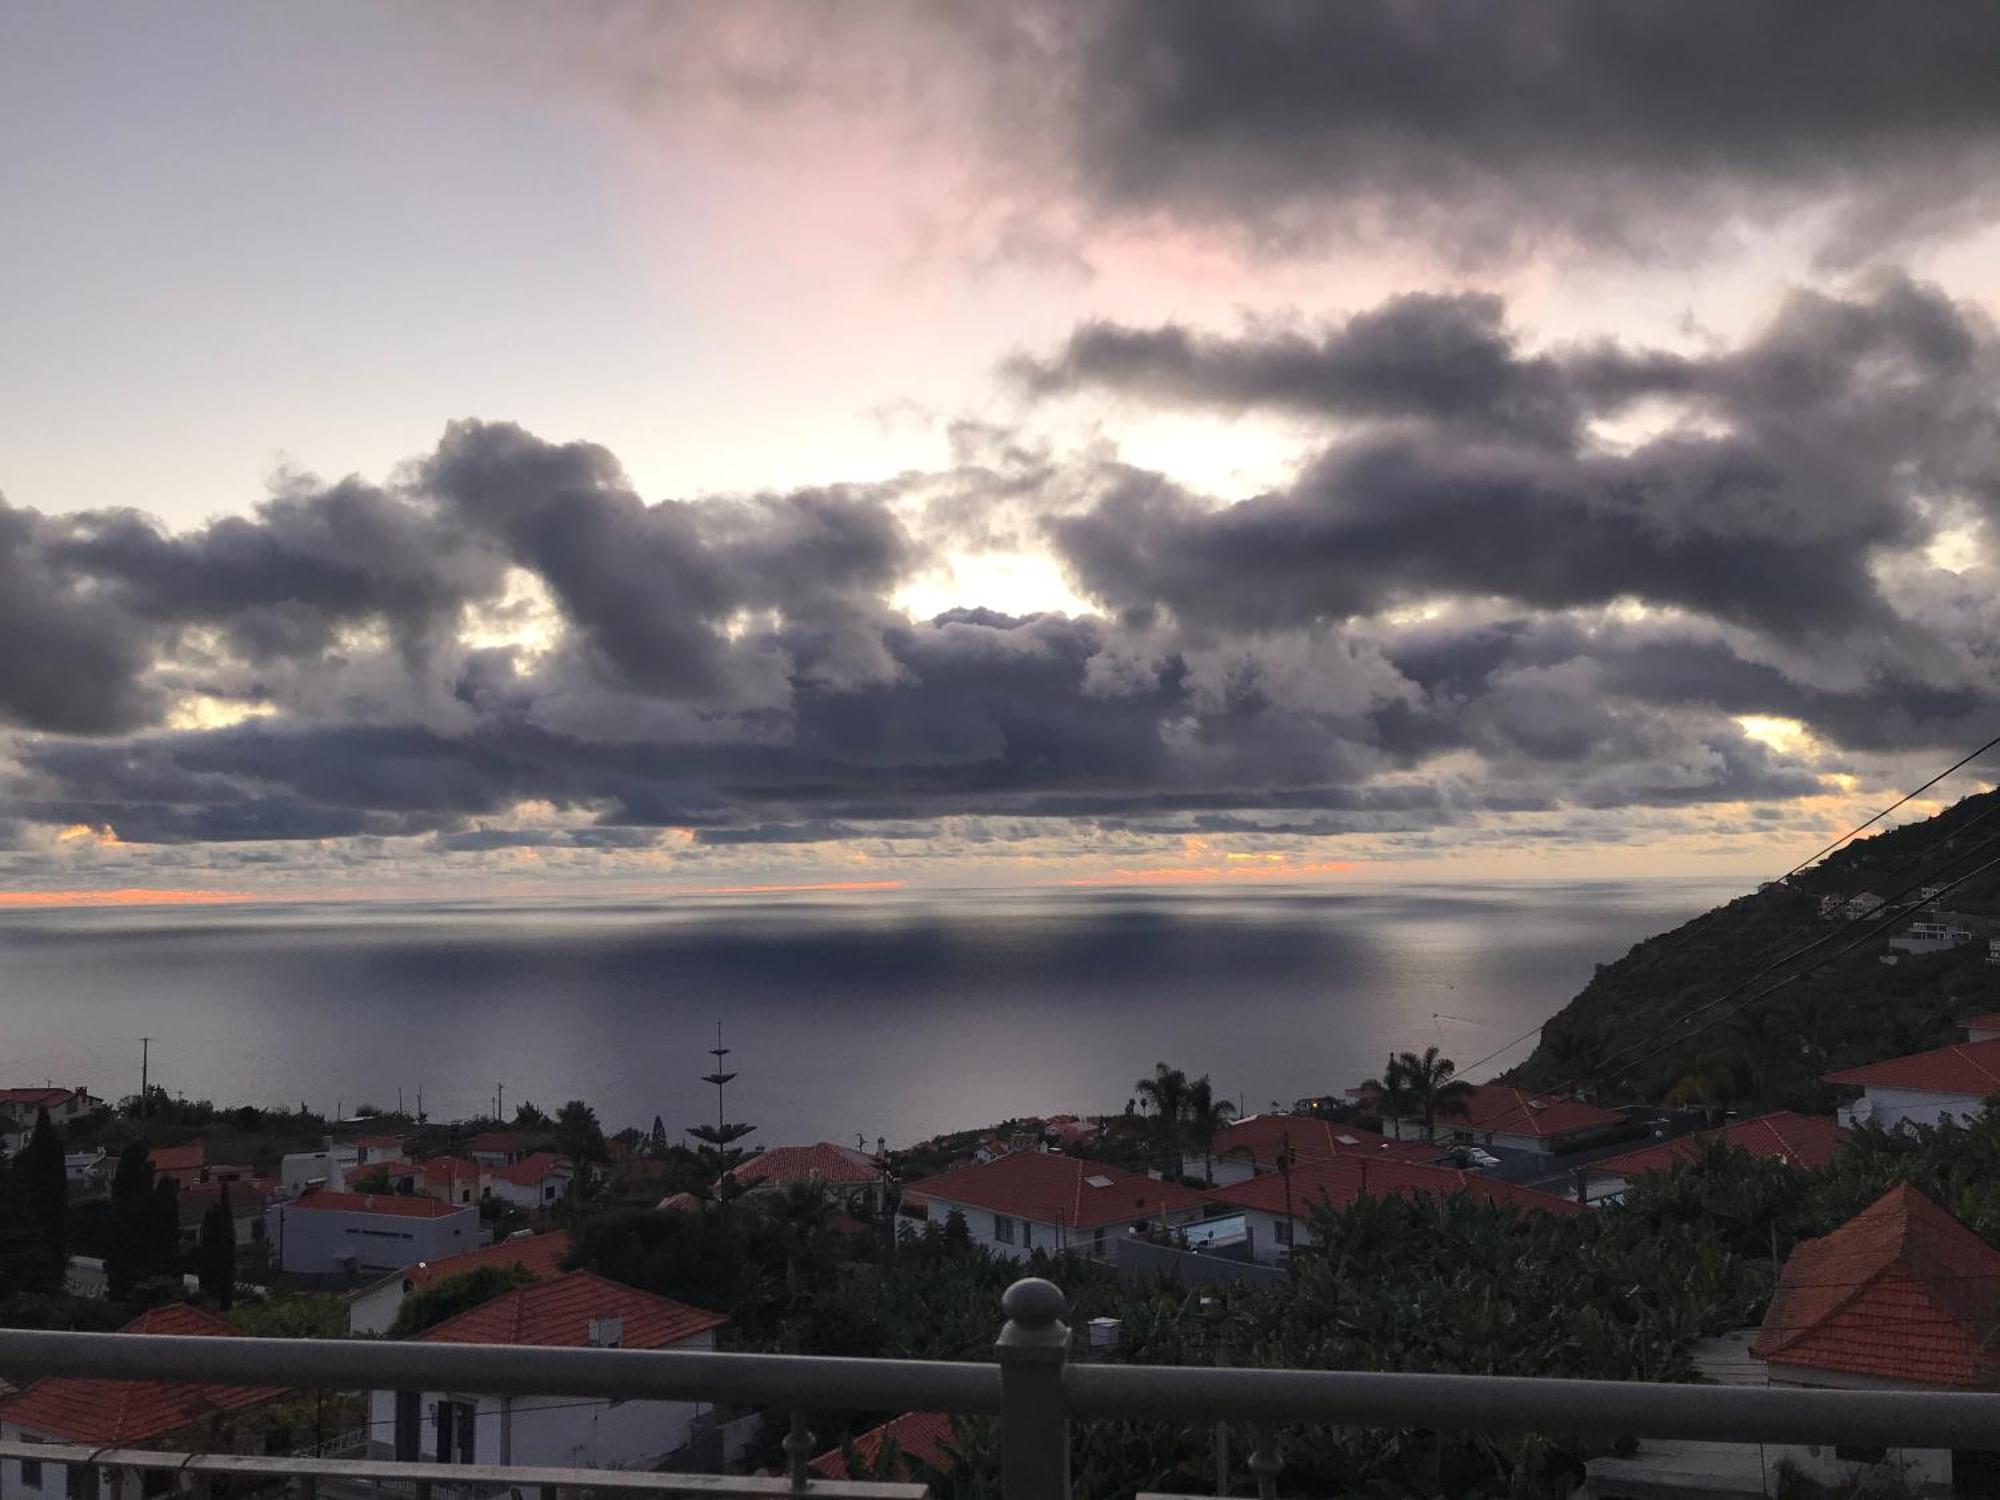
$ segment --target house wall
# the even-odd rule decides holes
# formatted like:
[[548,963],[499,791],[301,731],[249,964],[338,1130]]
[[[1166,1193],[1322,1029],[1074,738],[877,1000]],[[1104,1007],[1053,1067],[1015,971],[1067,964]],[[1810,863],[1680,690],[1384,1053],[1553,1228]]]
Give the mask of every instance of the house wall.
[[[47,1460],[41,1464],[39,1487],[26,1483],[23,1461],[0,1459],[0,1500],[68,1500],[68,1465]],[[141,1500],[145,1473],[135,1469],[117,1469],[100,1467],[97,1489],[99,1500]],[[14,1442],[35,1441],[67,1445],[72,1439],[22,1429],[12,1424],[0,1424],[0,1440]]]
[[404,1278],[398,1273],[352,1296],[349,1302],[350,1332],[356,1334],[382,1334],[387,1332],[408,1293],[404,1289]]
[[[1886,1129],[1893,1129],[1904,1123],[1936,1125],[1947,1115],[1962,1123],[1976,1117],[1983,1109],[1983,1098],[1907,1089],[1893,1089],[1868,1086],[1863,1091],[1872,1108],[1869,1121]],[[1843,1127],[1853,1126],[1852,1106],[1842,1106],[1837,1113],[1837,1123]]]
[[[1054,1253],[1066,1249],[1090,1254],[1107,1255],[1110,1241],[1127,1235],[1130,1226],[1121,1223],[1098,1230],[1055,1225],[1013,1216],[1011,1244],[996,1237],[996,1214],[992,1210],[974,1205],[954,1202],[931,1195],[926,1212],[927,1220],[942,1225],[954,1208],[963,1214],[973,1243],[992,1252],[1022,1261],[1036,1250]],[[1173,1226],[1202,1218],[1198,1209],[1167,1214],[1163,1221]]]
[[496,1177],[491,1182],[492,1196],[515,1206],[531,1211],[544,1210],[561,1199],[567,1190],[568,1178],[553,1174],[535,1184],[521,1185]]
[[304,1207],[290,1203],[273,1204],[267,1216],[267,1233],[287,1273],[325,1276],[352,1273],[376,1277],[422,1260],[437,1259],[478,1248],[482,1241],[477,1208],[469,1207],[435,1218]]
[[339,1189],[344,1181],[344,1173],[353,1169],[359,1161],[359,1153],[354,1147],[337,1147],[330,1151],[288,1154],[280,1159],[280,1184],[286,1191],[296,1195],[313,1181],[324,1181],[329,1188]]
[[[658,1401],[582,1402],[567,1398],[453,1396],[449,1393],[425,1392],[422,1398],[421,1457],[428,1462],[436,1457],[435,1407],[442,1398],[476,1405],[473,1463],[521,1466],[646,1468],[686,1444],[703,1403]],[[371,1457],[394,1457],[395,1393],[377,1390],[370,1395]],[[714,1348],[712,1331],[671,1346],[677,1350],[706,1351]]]
[[1209,1174],[1210,1160],[1200,1155],[1188,1155],[1182,1159],[1182,1176],[1199,1181],[1207,1177],[1213,1187],[1231,1186],[1250,1179],[1257,1174],[1257,1168],[1250,1158],[1241,1155],[1226,1157],[1218,1156],[1213,1159],[1213,1173]]

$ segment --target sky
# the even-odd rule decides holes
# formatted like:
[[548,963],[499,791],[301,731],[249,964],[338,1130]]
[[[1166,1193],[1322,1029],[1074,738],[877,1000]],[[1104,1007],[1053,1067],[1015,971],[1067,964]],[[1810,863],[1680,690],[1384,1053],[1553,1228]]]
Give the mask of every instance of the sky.
[[[1317,6],[1098,0],[1061,4],[135,6],[80,0],[0,9],[0,900],[26,901],[981,884],[1771,874],[2000,730],[1993,510],[2000,501],[2000,92],[1990,87],[2000,9],[1794,1]],[[1982,761],[1911,811],[1993,783]]]

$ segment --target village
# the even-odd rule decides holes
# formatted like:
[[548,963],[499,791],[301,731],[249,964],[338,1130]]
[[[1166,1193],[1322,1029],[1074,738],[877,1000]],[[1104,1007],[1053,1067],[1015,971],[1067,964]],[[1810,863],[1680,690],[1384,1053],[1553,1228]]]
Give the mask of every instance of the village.
[[[1968,1390],[1995,1377],[2000,1285],[1994,1194],[1925,1192],[1923,1177],[2000,1156],[1985,1104],[2000,1088],[2000,1013],[1964,1017],[1951,1044],[1825,1073],[1837,1115],[1601,1104],[1462,1079],[1436,1048],[1393,1056],[1379,1079],[1243,1117],[1202,1078],[1160,1063],[1121,1113],[1025,1118],[892,1150],[820,1141],[749,1147],[754,1126],[727,1121],[723,1047],[716,1048],[716,1120],[673,1142],[662,1121],[605,1134],[587,1103],[448,1124],[378,1112],[344,1120],[187,1104],[157,1088],[113,1107],[80,1086],[0,1089],[0,1132],[10,1186],[3,1307],[10,1323],[168,1334],[257,1333],[554,1347],[979,1355],[975,1314],[904,1333],[837,1301],[858,1278],[878,1282],[877,1303],[908,1304],[914,1277],[992,1292],[1027,1267],[1059,1279],[1080,1309],[1077,1358],[1147,1360],[1132,1325],[1300,1298],[1313,1270],[1340,1263],[1388,1204],[1541,1234],[1517,1226],[1649,1218],[1733,1252],[1670,1358],[1690,1378],[1733,1384]],[[695,1403],[520,1401],[377,1389],[309,1403],[286,1392],[50,1378],[0,1398],[0,1442],[187,1445],[440,1462],[702,1471],[782,1466],[782,1436],[768,1413]],[[1747,1449],[1721,1444],[1651,1443],[1578,1456],[1584,1494],[1759,1493],[1779,1466],[1802,1487],[1892,1477],[1912,1494],[1962,1478],[1988,1455],[1937,1450]],[[822,1476],[919,1476],[949,1494],[955,1466],[980,1462],[978,1436],[936,1413],[912,1411],[883,1424],[834,1414],[811,1471]],[[1775,1207],[1744,1255],[1725,1224],[1698,1221],[1723,1184],[1739,1179],[1797,1209],[1810,1185],[1866,1160],[1874,1175],[1835,1194],[1855,1210],[1782,1244]],[[0,1464],[0,1500],[74,1496],[59,1464]],[[142,1475],[106,1472],[104,1496],[146,1492]],[[1727,1311],[1760,1306],[1762,1318],[1728,1327]]]

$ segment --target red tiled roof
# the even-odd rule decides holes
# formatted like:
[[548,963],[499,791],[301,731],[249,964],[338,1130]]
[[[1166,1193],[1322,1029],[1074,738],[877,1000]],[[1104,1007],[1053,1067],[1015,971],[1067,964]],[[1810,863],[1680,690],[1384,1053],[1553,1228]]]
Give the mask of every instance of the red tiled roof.
[[586,1347],[590,1321],[615,1316],[623,1320],[620,1348],[657,1349],[679,1343],[728,1322],[727,1315],[700,1309],[614,1282],[587,1271],[573,1271],[553,1279],[518,1288],[434,1327],[420,1337],[425,1342],[527,1345],[549,1347]]
[[[1077,1228],[1093,1228],[1145,1219],[1159,1213],[1198,1210],[1207,1202],[1203,1195],[1178,1184],[1160,1181],[1111,1165],[1055,1153],[1023,1151],[934,1176],[908,1187],[905,1194],[968,1204],[1039,1223]],[[1107,1180],[1101,1187],[1089,1181],[1093,1177]]]
[[[1427,1194],[1442,1197],[1462,1192],[1484,1201],[1561,1213],[1581,1211],[1576,1203],[1553,1194],[1452,1169],[1403,1161],[1345,1155],[1320,1161],[1302,1161],[1290,1173],[1289,1193],[1293,1212],[1303,1215],[1311,1205],[1322,1203],[1335,1208],[1347,1206],[1363,1196]],[[1287,1186],[1283,1174],[1267,1173],[1234,1185],[1212,1190],[1209,1196],[1220,1203],[1282,1214],[1286,1211]]]
[[1825,1074],[1825,1082],[1906,1089],[1981,1098],[2000,1091],[2000,1040],[1981,1042],[1960,1042],[1928,1051]]
[[571,1246],[569,1231],[552,1231],[545,1233],[506,1240],[471,1251],[406,1267],[399,1273],[409,1289],[485,1267],[503,1268],[518,1266],[542,1280],[556,1277]]
[[198,1171],[206,1162],[206,1147],[204,1139],[188,1145],[154,1148],[149,1154],[149,1159],[156,1173],[172,1173]]
[[527,1141],[526,1133],[510,1130],[489,1131],[474,1137],[467,1145],[467,1150],[507,1153],[520,1149]]
[[1790,1111],[1778,1112],[1657,1143],[1591,1164],[1591,1174],[1630,1178],[1672,1166],[1675,1162],[1694,1157],[1704,1143],[1718,1142],[1761,1158],[1778,1158],[1807,1170],[1825,1166],[1845,1143],[1848,1133],[1830,1119],[1803,1115]]
[[1772,1364],[1953,1387],[1984,1385],[2000,1370],[1992,1345],[2000,1317],[2000,1254],[1916,1189],[1901,1184],[1830,1235],[1800,1243],[1787,1260],[1752,1354]]
[[0,1089],[0,1103],[15,1104],[37,1107],[52,1107],[62,1103],[81,1091],[62,1087],[41,1087],[37,1088],[14,1088]]
[[1273,1167],[1287,1140],[1297,1159],[1325,1159],[1345,1155],[1361,1155],[1422,1162],[1435,1161],[1442,1153],[1442,1148],[1417,1141],[1399,1141],[1365,1129],[1306,1116],[1271,1114],[1247,1117],[1228,1126],[1216,1136],[1214,1153],[1218,1159],[1228,1156],[1246,1158],[1259,1167]]
[[695,1212],[701,1208],[701,1200],[691,1193],[684,1190],[664,1197],[656,1206],[657,1210],[671,1212]]
[[808,1146],[782,1146],[768,1149],[741,1162],[730,1174],[744,1187],[781,1185],[802,1181],[819,1181],[839,1185],[876,1183],[883,1177],[880,1169],[862,1153],[832,1143],[822,1142]]
[[402,1141],[401,1137],[390,1135],[351,1136],[340,1143],[370,1150],[393,1148],[401,1150]]
[[[39,1380],[0,1404],[0,1418],[35,1434],[94,1445],[135,1446],[191,1426],[209,1415],[251,1407],[286,1395],[281,1388],[252,1388],[180,1383],[61,1377]],[[237,1330],[216,1315],[189,1304],[172,1304],[150,1309],[121,1330],[126,1333],[198,1336],[236,1335]]]
[[260,1215],[281,1190],[280,1185],[269,1179],[251,1179],[191,1185],[181,1190],[177,1198],[179,1221],[183,1228],[198,1225],[206,1213],[220,1198],[226,1186],[233,1218],[242,1218]]
[[413,1180],[421,1176],[421,1170],[416,1164],[403,1160],[378,1159],[361,1163],[343,1174],[344,1181],[350,1184],[370,1180],[379,1175],[395,1180],[407,1178]]
[[534,1153],[513,1164],[491,1169],[493,1178],[521,1186],[537,1186],[550,1176],[569,1172],[568,1159],[551,1152],[544,1151]]
[[351,1193],[312,1188],[289,1204],[289,1208],[372,1213],[403,1217],[436,1218],[458,1213],[476,1213],[473,1205],[455,1205],[424,1196],[389,1193]]
[[1477,1086],[1466,1100],[1467,1114],[1439,1115],[1440,1128],[1512,1134],[1548,1139],[1622,1123],[1622,1115],[1581,1102],[1533,1094],[1520,1089],[1491,1084]]
[[[950,1471],[953,1457],[944,1447],[952,1438],[951,1417],[945,1413],[909,1412],[857,1435],[851,1445],[857,1459],[872,1470],[887,1439],[893,1439],[897,1453],[905,1459],[914,1459],[941,1473]],[[809,1468],[823,1479],[846,1480],[849,1476],[845,1449],[835,1448],[811,1460]],[[909,1482],[910,1466],[904,1461],[895,1465],[897,1482]]]
[[421,1163],[421,1175],[427,1184],[451,1183],[462,1180],[477,1181],[481,1175],[488,1173],[491,1169],[470,1159],[439,1155],[427,1159]]
[[1958,1023],[1961,1029],[1972,1030],[1987,1030],[2000,1031],[2000,1012],[1991,1012],[1968,1018]]

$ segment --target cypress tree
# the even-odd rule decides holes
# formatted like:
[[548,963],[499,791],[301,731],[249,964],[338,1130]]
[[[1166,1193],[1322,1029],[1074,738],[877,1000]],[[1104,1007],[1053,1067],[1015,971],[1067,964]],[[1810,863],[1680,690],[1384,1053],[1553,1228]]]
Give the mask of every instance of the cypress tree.
[[24,1230],[33,1238],[32,1249],[19,1271],[24,1289],[54,1293],[62,1291],[67,1267],[67,1228],[68,1188],[61,1140],[45,1109],[38,1111],[34,1131],[12,1166],[17,1182],[15,1205]]
[[120,1153],[111,1184],[111,1242],[107,1249],[105,1270],[109,1298],[120,1301],[129,1299],[135,1287],[148,1273],[150,1248],[147,1230],[148,1211],[155,1185],[149,1150],[143,1141],[133,1140]]
[[228,1311],[232,1304],[236,1278],[236,1233],[228,1186],[224,1183],[216,1201],[205,1213],[201,1224],[196,1259],[197,1274],[203,1292],[214,1299],[222,1310]]
[[146,1277],[177,1277],[181,1270],[179,1211],[179,1185],[173,1178],[162,1177],[156,1181],[147,1204],[145,1221]]

